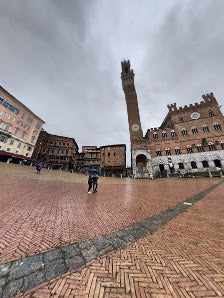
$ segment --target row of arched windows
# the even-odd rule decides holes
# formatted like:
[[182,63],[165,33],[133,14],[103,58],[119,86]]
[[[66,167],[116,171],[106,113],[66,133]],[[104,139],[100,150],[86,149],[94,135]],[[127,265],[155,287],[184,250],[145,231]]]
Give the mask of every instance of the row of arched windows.
[[[220,131],[221,130],[221,126],[220,124],[216,122],[213,126],[216,131]],[[210,131],[207,125],[203,124],[202,127],[203,132],[206,133],[210,132]],[[194,126],[190,129],[192,130],[192,134],[196,135],[197,133],[198,135],[198,129]],[[181,132],[183,136],[187,136],[188,134],[188,133],[187,129],[183,128]],[[161,133],[163,139],[167,139],[168,137],[167,132],[163,131],[162,134]],[[172,137],[176,137],[177,135],[175,131],[173,130],[171,130],[170,135]],[[153,134],[153,139],[158,139],[158,134],[159,133],[155,132]]]
[[[215,144],[211,142],[208,143],[209,151],[213,151],[216,150]],[[202,144],[197,144],[197,151],[194,152],[204,152],[204,148]],[[192,146],[188,145],[186,147],[186,152],[184,153],[194,153]],[[166,147],[165,150],[165,155],[168,156],[172,155],[170,148]],[[174,151],[175,155],[180,155],[181,153],[180,149],[179,147],[175,147]],[[158,156],[162,156],[161,148],[160,150],[159,147],[156,151],[156,155]],[[221,147],[224,151],[224,140],[223,140],[219,143],[221,143]]]

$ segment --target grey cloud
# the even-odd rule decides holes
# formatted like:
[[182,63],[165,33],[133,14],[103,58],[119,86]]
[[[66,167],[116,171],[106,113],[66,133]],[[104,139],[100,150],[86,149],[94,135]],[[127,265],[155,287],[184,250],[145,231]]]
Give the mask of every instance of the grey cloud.
[[[136,75],[135,80],[143,129],[145,133],[148,128],[160,125],[167,112],[166,104],[175,100],[179,106],[200,100],[200,96],[207,91],[214,91],[218,100],[222,100],[223,88],[221,81],[223,77],[223,14],[224,2],[218,0],[180,1],[176,0],[162,1],[117,1],[92,0],[88,1],[30,0],[20,1],[0,1],[0,34],[1,38],[0,57],[1,70],[0,75],[1,85],[23,102],[46,121],[46,130],[52,133],[74,137],[80,146],[91,144],[100,145],[116,143],[126,143],[129,152],[129,134],[126,105],[120,78],[120,63],[123,58],[129,58]],[[128,162],[130,165],[130,154],[128,154]]]

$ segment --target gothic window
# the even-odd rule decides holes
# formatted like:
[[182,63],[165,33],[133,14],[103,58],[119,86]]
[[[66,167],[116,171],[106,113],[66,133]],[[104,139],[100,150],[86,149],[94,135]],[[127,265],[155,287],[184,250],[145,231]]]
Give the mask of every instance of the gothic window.
[[204,134],[205,133],[209,132],[209,130],[208,126],[204,124],[202,127],[203,129]]
[[162,134],[162,138],[165,139],[167,138],[167,133],[163,131]]
[[198,152],[204,152],[204,149],[202,145],[200,144],[197,145]]
[[175,131],[171,131],[171,137],[176,137],[176,132]]
[[194,135],[199,133],[198,132],[198,131],[196,127],[192,127],[192,132]]
[[166,148],[165,151],[166,152],[166,156],[172,155],[171,154],[171,152],[169,148]]
[[184,169],[184,164],[182,163],[177,164],[179,165],[179,169]]
[[208,143],[209,149],[211,151],[212,151],[216,150],[215,145],[211,142]]
[[215,159],[214,162],[215,166],[221,168],[221,163],[219,159]]
[[176,155],[180,155],[181,153],[180,154],[180,149],[176,147],[175,148],[175,153]]
[[218,131],[222,129],[221,128],[220,124],[216,123],[214,125],[214,129]]
[[188,134],[186,129],[183,128],[182,131],[182,135],[185,136]]
[[222,140],[221,143],[221,148],[224,149],[224,140]]
[[197,165],[195,161],[192,161],[191,164],[192,169],[196,169],[197,167]]
[[187,149],[187,153],[193,153],[192,147],[189,145],[185,148]]
[[209,113],[209,117],[213,117],[214,115],[213,111],[210,110]]
[[153,137],[154,139],[158,139],[158,134],[157,133],[153,133]]
[[204,160],[202,162],[203,168],[208,168],[209,166],[208,161]]
[[158,149],[156,151],[157,156],[161,156],[162,154],[161,155],[161,151],[162,150]]

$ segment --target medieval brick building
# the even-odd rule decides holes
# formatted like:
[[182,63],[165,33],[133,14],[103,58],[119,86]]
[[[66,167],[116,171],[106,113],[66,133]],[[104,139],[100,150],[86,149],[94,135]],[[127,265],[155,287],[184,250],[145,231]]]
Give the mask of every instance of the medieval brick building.
[[50,134],[43,130],[40,133],[40,134],[34,151],[32,157],[38,161],[43,162],[44,166],[48,167],[57,168],[69,169],[73,168],[75,160],[75,155],[78,151],[78,146],[74,138],[72,138]]
[[106,174],[113,175],[126,175],[126,145],[124,144],[116,144],[114,145],[101,146],[100,149],[100,168],[102,174],[108,175]]
[[148,129],[144,137],[141,127],[137,98],[134,82],[134,73],[130,66],[130,60],[121,62],[122,69],[121,76],[122,84],[126,99],[130,134],[133,174],[137,177],[146,177],[159,175],[165,172],[179,171],[196,172],[208,172],[208,170],[218,170],[224,167],[224,119],[217,101],[212,92],[202,96],[203,100],[199,103],[192,104],[177,108],[176,103],[168,105],[168,112],[163,122],[159,128],[154,128]]

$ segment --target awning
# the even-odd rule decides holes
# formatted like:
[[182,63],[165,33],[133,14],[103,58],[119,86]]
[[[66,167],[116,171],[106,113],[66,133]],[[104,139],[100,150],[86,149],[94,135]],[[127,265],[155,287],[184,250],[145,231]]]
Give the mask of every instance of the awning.
[[0,155],[9,156],[9,157],[21,159],[30,161],[37,162],[35,159],[33,159],[30,157],[25,156],[9,152],[8,152],[1,150],[0,151]]

